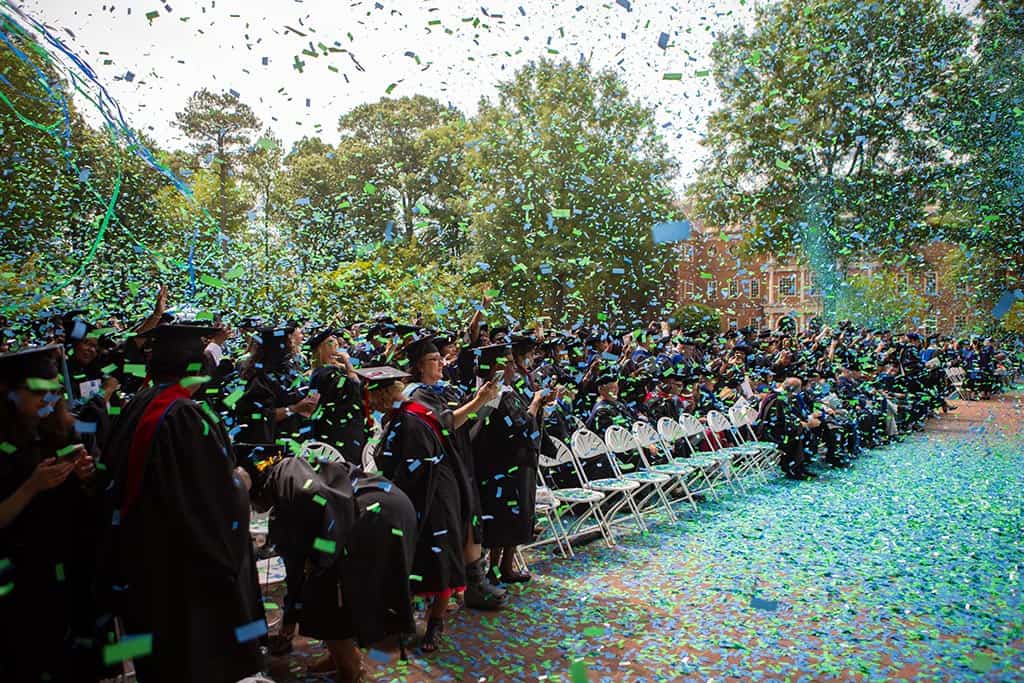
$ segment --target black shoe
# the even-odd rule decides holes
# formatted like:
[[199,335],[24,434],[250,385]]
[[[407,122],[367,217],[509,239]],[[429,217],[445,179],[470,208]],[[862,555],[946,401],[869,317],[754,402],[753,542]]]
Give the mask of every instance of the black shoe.
[[466,607],[479,610],[498,610],[504,608],[508,601],[508,592],[503,588],[493,584],[487,578],[486,557],[482,557],[476,562],[466,565],[466,571],[467,583],[464,595],[464,603]]

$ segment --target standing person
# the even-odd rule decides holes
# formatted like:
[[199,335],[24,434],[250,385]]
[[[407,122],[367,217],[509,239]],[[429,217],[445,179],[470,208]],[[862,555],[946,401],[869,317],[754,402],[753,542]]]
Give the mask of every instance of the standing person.
[[448,602],[453,593],[486,581],[483,560],[466,566],[464,559],[464,551],[472,520],[467,476],[448,435],[437,418],[423,404],[405,399],[403,380],[410,376],[404,372],[387,366],[357,369],[364,385],[367,410],[383,413],[383,437],[374,455],[375,461],[385,476],[403,490],[411,501],[418,515],[417,541],[413,564],[416,579],[412,586],[414,593],[430,600],[427,627],[420,645],[422,652],[431,653],[438,649]]
[[297,599],[291,609],[303,635],[324,641],[329,653],[323,661],[311,664],[308,673],[323,673],[335,669],[339,683],[355,683],[364,679],[358,645],[373,646],[388,637],[413,632],[415,627],[409,583],[416,540],[416,513],[405,494],[382,477],[364,474],[361,469],[347,462],[320,462],[312,464],[301,458],[282,458],[279,449],[254,451],[240,472],[258,510],[272,509],[270,534],[288,569],[289,592]]
[[302,377],[293,366],[291,348],[293,343],[287,328],[263,327],[256,335],[257,345],[243,373],[246,383],[243,395],[234,406],[239,426],[233,436],[236,443],[273,444],[280,439],[301,440],[303,421],[311,416],[319,402],[318,394],[304,392],[301,387]]
[[0,681],[96,681],[105,676],[99,667],[99,644],[92,641],[99,611],[90,599],[96,533],[91,521],[99,507],[90,482],[96,474],[91,456],[71,442],[70,420],[57,367],[58,346],[54,345],[0,355],[0,442],[6,445],[0,460],[0,585],[7,588],[0,595],[0,619],[8,626],[0,643]]
[[340,348],[338,337],[339,331],[329,327],[311,337],[309,344],[313,373],[310,379],[310,393],[319,395],[317,411],[312,414],[311,439],[329,444],[338,450],[347,462],[358,466],[362,464],[362,454],[370,434],[369,427],[363,406],[361,384],[348,354]]
[[518,583],[530,581],[530,575],[514,569],[516,547],[533,541],[538,462],[542,434],[543,406],[554,400],[555,392],[551,390],[534,390],[528,374],[528,356],[532,351],[534,342],[514,335],[510,358],[505,344],[484,348],[478,360],[478,377],[485,380],[500,375],[502,387],[498,402],[491,414],[487,416],[473,440],[475,473],[480,489],[481,506],[484,514],[484,544],[492,553],[492,573],[500,572],[499,580],[504,583]]
[[[428,334],[407,345],[405,351],[413,382],[406,387],[405,396],[427,408],[431,414],[441,425],[460,462],[467,481],[466,493],[471,523],[467,531],[463,553],[468,578],[474,576],[474,567],[483,566],[486,562],[483,552],[482,513],[477,482],[474,475],[470,429],[489,409],[485,404],[497,397],[498,386],[492,383],[485,384],[469,399],[460,385],[447,382],[442,379],[444,359],[432,336]],[[507,591],[487,581],[469,581],[464,598],[467,607],[486,610],[499,609],[507,603]]]
[[152,342],[148,371],[155,385],[140,392],[128,403],[114,424],[104,459],[113,479],[108,502],[112,522],[102,560],[105,564],[100,590],[110,595],[115,612],[122,620],[126,636],[151,636],[151,652],[134,660],[140,682],[229,683],[258,671],[261,663],[257,639],[267,631],[249,534],[249,495],[235,473],[235,456],[225,429],[191,398],[202,382],[189,374],[203,365],[204,338],[212,329],[190,325],[163,325],[145,334]]

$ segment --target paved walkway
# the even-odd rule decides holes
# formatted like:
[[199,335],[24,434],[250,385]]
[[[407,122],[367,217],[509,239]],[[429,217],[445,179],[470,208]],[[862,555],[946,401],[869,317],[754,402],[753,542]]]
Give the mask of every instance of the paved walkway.
[[[1024,680],[1024,606],[1021,596],[1024,567],[1024,416],[1019,395],[964,405],[903,443],[867,454],[846,471],[824,471],[818,480],[797,483],[780,478],[718,503],[708,503],[676,524],[656,523],[648,535],[624,534],[614,550],[593,543],[572,560],[534,558],[535,581],[516,590],[513,608],[496,616],[464,611],[452,618],[441,652],[428,658],[415,652],[405,664],[392,653],[371,652],[369,662],[377,681],[741,681]],[[293,656],[275,661],[275,680],[308,680],[301,672],[309,658],[323,651],[318,644],[303,643]]]

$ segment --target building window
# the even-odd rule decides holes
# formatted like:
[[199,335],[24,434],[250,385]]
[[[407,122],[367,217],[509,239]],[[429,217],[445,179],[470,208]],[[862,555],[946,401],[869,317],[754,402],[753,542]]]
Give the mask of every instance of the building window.
[[713,245],[712,245],[707,248],[707,252],[708,256],[712,256],[712,257],[717,255],[717,248]]
[[755,299],[760,297],[760,284],[759,279],[755,277],[751,279],[750,284],[750,296]]
[[739,297],[740,291],[739,282],[734,278],[729,281],[729,298],[735,298]]
[[738,320],[736,319],[729,319],[728,321],[728,325],[729,329],[737,329],[738,327]]
[[937,318],[928,318],[923,321],[924,325],[925,332],[928,334],[934,334],[937,329]]
[[807,272],[805,281],[806,283],[807,296],[815,296],[817,292],[815,285],[814,277],[813,273]]
[[749,323],[750,327],[756,330],[760,329],[762,325],[762,318],[755,316],[750,318]]
[[707,296],[709,299],[713,298],[717,298],[718,294],[718,288],[716,279],[712,279],[708,282],[707,291]]
[[689,262],[693,260],[695,252],[694,245],[687,245],[685,251],[685,260]]
[[694,285],[692,281],[686,281],[684,284],[684,293],[686,299],[691,300],[694,298]]
[[928,296],[934,296],[938,294],[937,274],[933,271],[927,271],[924,276],[924,293]]
[[780,275],[778,282],[778,292],[780,296],[793,296],[797,294],[796,275],[794,274],[789,274],[787,275]]
[[901,293],[909,293],[911,289],[910,278],[910,274],[905,272],[900,274]]
[[959,295],[966,295],[970,293],[969,285],[966,279],[962,278],[957,278],[955,285],[955,293]]
[[954,327],[955,331],[962,331],[966,326],[966,315],[956,315],[954,318]]

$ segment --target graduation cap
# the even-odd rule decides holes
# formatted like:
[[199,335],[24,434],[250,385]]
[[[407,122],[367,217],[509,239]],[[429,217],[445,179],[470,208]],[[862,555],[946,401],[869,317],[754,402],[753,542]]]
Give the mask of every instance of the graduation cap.
[[609,373],[604,373],[597,377],[595,384],[596,388],[600,389],[602,387],[612,383],[618,381],[619,377],[615,374]]
[[151,350],[149,364],[151,374],[155,377],[183,377],[189,373],[190,366],[196,363],[203,364],[203,354],[206,344],[205,339],[216,333],[218,328],[209,326],[203,322],[178,322],[173,324],[159,325],[136,336],[151,340]]
[[84,316],[88,311],[81,309],[67,312],[61,317],[66,343],[73,344],[86,338],[90,332],[96,329],[95,325],[84,318]]
[[440,352],[437,344],[438,339],[432,331],[425,330],[408,342],[403,348],[403,352],[411,367],[415,367],[421,359],[430,354]]
[[507,359],[510,349],[509,344],[493,344],[475,348],[475,357],[477,373],[478,376],[488,376],[499,364],[499,359]]
[[535,336],[517,333],[509,334],[509,341],[514,352],[525,352],[534,348],[538,345],[538,341]]
[[307,343],[308,348],[311,353],[315,352],[318,346],[330,337],[338,337],[342,332],[341,330],[331,327],[327,327],[320,330],[311,336]]
[[288,331],[285,327],[265,326],[257,330],[255,337],[262,351],[261,367],[266,370],[272,370],[282,366],[288,354]]
[[57,353],[61,347],[56,344],[25,349],[8,353],[0,354],[0,381],[12,387],[18,386],[23,383],[31,390],[49,391],[62,389]]
[[389,366],[376,366],[378,367],[356,368],[355,372],[362,380],[366,389],[371,390],[388,387],[396,382],[403,381],[410,377],[409,373]]

